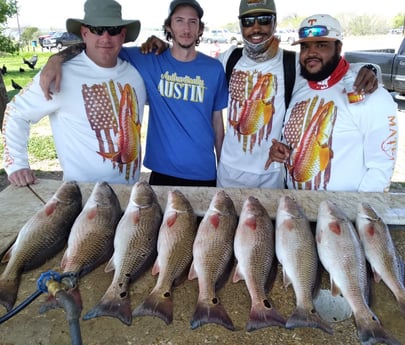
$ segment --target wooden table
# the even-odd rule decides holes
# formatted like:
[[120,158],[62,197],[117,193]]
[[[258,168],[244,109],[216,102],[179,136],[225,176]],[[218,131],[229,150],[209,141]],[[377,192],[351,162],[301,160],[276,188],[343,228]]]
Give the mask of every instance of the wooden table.
[[[174,323],[168,326],[160,319],[148,317],[134,319],[130,328],[114,318],[102,317],[87,321],[81,321],[84,344],[232,344],[241,343],[249,345],[268,344],[358,344],[356,329],[352,318],[332,325],[335,333],[331,336],[315,329],[303,329],[289,330],[278,327],[272,327],[249,333],[244,330],[250,307],[250,298],[244,282],[233,283],[229,281],[218,293],[220,298],[236,327],[236,331],[231,332],[218,325],[207,325],[191,331],[189,324],[198,294],[198,286],[195,280],[185,282],[174,290]],[[238,214],[245,199],[250,195],[257,196],[267,209],[271,217],[275,218],[279,197],[285,193],[296,198],[311,221],[315,221],[320,201],[328,198],[336,202],[353,221],[355,215],[357,202],[368,201],[390,226],[398,251],[405,258],[405,217],[405,194],[377,193],[312,192],[306,191],[243,189],[225,189],[234,201]],[[41,315],[37,311],[41,302],[39,298],[11,319],[0,325],[0,345],[11,344],[70,344],[68,327],[63,310],[53,310]],[[54,193],[60,185],[62,181],[40,180],[32,189],[9,187],[0,193],[0,258],[11,244],[23,225],[43,204],[42,200],[47,201]],[[372,307],[385,326],[396,338],[405,344],[405,319],[400,313],[395,300],[384,284],[373,284],[375,300]],[[85,313],[98,302],[111,282],[112,273],[105,273],[103,264],[82,279],[80,283]],[[269,294],[278,310],[287,318],[291,313],[295,304],[295,296],[292,288],[285,289],[282,285],[282,275],[280,271],[275,283]],[[62,252],[38,269],[23,274],[20,286],[17,305],[35,291],[35,281],[44,270],[58,270]],[[218,188],[178,187],[189,199],[196,213],[202,217]],[[157,279],[148,272],[131,286],[131,301],[134,308],[148,295]],[[126,207],[132,186],[112,185],[120,200],[122,208]],[[174,187],[154,187],[163,210],[167,199],[167,192]],[[85,203],[93,188],[94,184],[80,184]],[[323,278],[325,288],[330,288],[327,274]],[[5,309],[0,306],[0,315],[5,314]]]

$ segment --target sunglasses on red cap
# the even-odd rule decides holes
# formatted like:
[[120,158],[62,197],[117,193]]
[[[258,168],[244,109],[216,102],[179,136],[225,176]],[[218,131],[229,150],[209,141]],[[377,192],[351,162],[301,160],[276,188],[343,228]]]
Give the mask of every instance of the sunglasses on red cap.
[[111,36],[115,36],[121,33],[124,26],[100,26],[96,27],[94,26],[86,25],[90,32],[96,35],[100,36],[104,34],[104,32],[106,32]]
[[299,29],[299,37],[300,39],[304,38],[313,37],[320,37],[325,36],[329,34],[329,31],[327,27],[322,25],[314,25],[316,26],[307,27],[303,27]]

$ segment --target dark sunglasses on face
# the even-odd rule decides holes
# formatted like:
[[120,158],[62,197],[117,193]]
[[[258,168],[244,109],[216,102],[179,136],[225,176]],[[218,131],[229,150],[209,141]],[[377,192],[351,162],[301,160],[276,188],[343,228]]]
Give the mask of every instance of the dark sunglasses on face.
[[258,16],[244,17],[240,18],[241,24],[244,27],[251,27],[255,24],[256,20],[258,24],[263,26],[272,24],[275,20],[275,15],[260,15],[262,16]]
[[124,26],[100,26],[98,27],[87,25],[86,26],[89,30],[92,33],[99,36],[103,35],[105,31],[111,36],[115,36],[121,33]]
[[328,35],[329,31],[326,26],[318,25],[314,25],[316,26],[308,27],[303,27],[299,29],[299,38],[318,37],[320,37]]

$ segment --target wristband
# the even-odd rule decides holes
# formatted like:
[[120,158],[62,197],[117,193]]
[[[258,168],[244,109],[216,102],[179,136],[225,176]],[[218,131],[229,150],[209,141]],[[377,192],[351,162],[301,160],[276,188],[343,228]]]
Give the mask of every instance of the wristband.
[[367,64],[363,66],[363,67],[372,71],[372,73],[373,71],[376,76],[377,74],[377,68],[372,64]]

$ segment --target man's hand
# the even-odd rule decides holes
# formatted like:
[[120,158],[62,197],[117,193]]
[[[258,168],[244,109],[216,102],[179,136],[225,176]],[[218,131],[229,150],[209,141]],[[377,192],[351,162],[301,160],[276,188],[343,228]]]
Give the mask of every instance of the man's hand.
[[378,79],[375,73],[371,70],[365,67],[362,67],[359,72],[354,83],[354,89],[358,92],[363,93],[370,94],[377,90],[378,86]]
[[37,182],[36,176],[32,170],[28,168],[24,168],[17,171],[9,175],[8,179],[11,184],[15,186],[21,187],[29,185],[34,184]]
[[169,48],[169,44],[161,39],[153,35],[146,40],[146,42],[142,43],[141,47],[141,51],[143,54],[147,54],[153,52],[155,49],[155,54],[158,55],[165,51],[165,50]]
[[271,163],[275,162],[286,163],[290,155],[290,148],[286,145],[280,142],[275,139],[272,139],[272,145],[270,148],[269,153],[269,157],[265,165],[265,170],[267,170],[271,164]]
[[54,83],[54,92],[60,92],[60,85],[62,77],[62,69],[63,57],[56,55],[52,55],[48,60],[47,64],[45,65],[40,73],[40,86],[43,92],[46,99],[51,101],[53,93],[49,87]]

